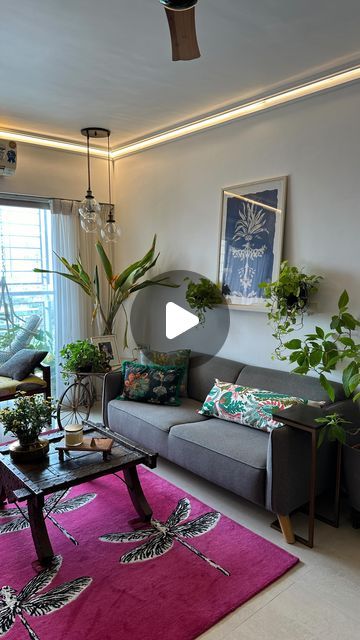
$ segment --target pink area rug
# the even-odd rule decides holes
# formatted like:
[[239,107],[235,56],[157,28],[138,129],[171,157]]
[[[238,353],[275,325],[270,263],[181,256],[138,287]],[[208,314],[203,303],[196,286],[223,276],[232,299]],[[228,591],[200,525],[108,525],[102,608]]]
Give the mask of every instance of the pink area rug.
[[[195,638],[281,576],[298,562],[297,558],[229,519],[144,468],[140,473],[144,490],[154,512],[151,525],[134,528],[130,522],[136,515],[124,484],[115,476],[105,477],[73,489],[56,504],[47,526],[57,556],[52,568],[36,574],[32,564],[36,556],[27,522],[12,505],[0,511],[0,618],[0,636],[10,640],[186,640]],[[56,497],[49,497],[54,506]]]

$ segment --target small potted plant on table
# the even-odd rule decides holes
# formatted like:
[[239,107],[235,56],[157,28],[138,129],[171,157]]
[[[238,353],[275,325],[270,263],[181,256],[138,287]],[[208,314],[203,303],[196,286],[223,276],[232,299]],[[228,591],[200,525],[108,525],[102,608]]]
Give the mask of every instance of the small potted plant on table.
[[45,429],[50,429],[52,416],[55,408],[50,398],[46,399],[39,395],[25,396],[23,392],[19,392],[12,407],[8,407],[0,410],[0,420],[4,426],[4,434],[11,433],[19,439],[10,444],[10,456],[17,462],[32,462],[40,460],[45,457],[49,449],[49,444],[47,440],[39,438],[40,433]]

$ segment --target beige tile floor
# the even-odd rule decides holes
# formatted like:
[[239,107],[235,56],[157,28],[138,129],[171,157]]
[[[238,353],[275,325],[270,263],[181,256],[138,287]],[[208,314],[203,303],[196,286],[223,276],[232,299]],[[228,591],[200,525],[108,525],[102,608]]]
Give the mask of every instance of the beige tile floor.
[[[270,528],[271,514],[208,482],[160,458],[155,472],[203,501],[211,507],[240,523],[258,534],[298,556],[301,562],[287,574],[225,618],[201,636],[202,640],[360,640],[360,530],[355,530],[351,527],[348,512],[342,513],[340,529],[335,529],[321,522],[316,523],[315,546],[312,550],[300,544],[286,545],[280,533]],[[99,407],[91,414],[94,420],[100,419]],[[298,527],[304,524],[304,516],[299,516]]]

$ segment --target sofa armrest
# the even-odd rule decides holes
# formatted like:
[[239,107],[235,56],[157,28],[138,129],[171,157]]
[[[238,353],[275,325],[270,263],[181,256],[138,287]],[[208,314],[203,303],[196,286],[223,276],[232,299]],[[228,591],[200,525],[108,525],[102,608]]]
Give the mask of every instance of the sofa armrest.
[[114,399],[119,395],[121,391],[122,381],[122,371],[112,371],[105,374],[104,378],[102,400],[102,407],[103,423],[108,429],[107,410],[107,406],[110,401]]

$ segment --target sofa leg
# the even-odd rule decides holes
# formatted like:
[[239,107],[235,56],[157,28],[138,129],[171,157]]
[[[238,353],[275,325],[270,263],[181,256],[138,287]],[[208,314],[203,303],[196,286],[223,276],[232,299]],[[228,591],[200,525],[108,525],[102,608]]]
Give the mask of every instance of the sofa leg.
[[286,515],[281,515],[277,514],[277,516],[280,526],[283,535],[287,543],[292,544],[296,543],[295,542],[295,538],[292,527],[290,516]]

